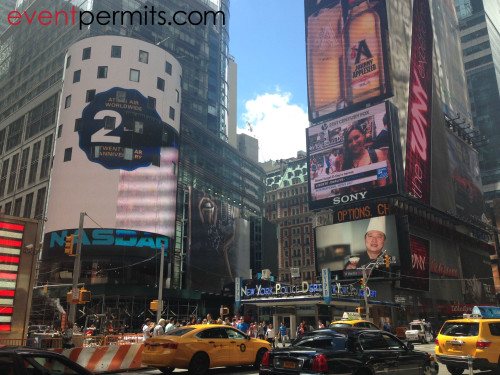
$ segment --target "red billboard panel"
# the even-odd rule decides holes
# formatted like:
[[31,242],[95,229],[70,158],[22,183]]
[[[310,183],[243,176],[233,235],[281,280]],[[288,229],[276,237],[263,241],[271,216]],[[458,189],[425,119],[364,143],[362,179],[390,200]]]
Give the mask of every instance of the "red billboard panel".
[[381,103],[372,107],[332,120],[327,121],[306,129],[307,137],[307,151],[308,155],[310,207],[314,209],[332,206],[336,207],[396,193],[397,189],[394,164],[392,134],[397,128],[397,122],[391,121],[391,113],[385,103]]
[[430,260],[430,244],[429,240],[412,235],[410,235],[410,252],[411,258],[410,262],[405,262],[405,263],[401,270],[401,278],[400,287],[405,288],[424,291],[429,291]]
[[327,0],[321,1],[305,0],[306,44],[309,104],[309,118],[312,123],[330,116],[334,113],[338,116],[358,109],[392,95],[388,65],[388,49],[386,44],[387,24],[386,6],[385,1],[367,1]]
[[431,152],[431,134],[430,130],[432,102],[432,53],[433,37],[430,10],[428,0],[415,0],[413,7],[412,45],[411,50],[409,96],[405,176],[405,182],[408,193],[414,196],[423,202],[429,204],[430,200]]

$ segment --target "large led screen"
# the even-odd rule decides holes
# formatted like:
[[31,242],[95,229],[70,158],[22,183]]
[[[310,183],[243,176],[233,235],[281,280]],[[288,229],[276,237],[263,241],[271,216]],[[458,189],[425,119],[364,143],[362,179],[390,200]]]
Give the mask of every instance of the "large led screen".
[[[402,261],[400,287],[410,289],[425,291],[429,291],[430,261],[430,244],[429,240],[412,235],[410,237],[410,258],[406,262]],[[408,255],[407,252],[401,255]]]
[[[349,222],[318,227],[316,229],[317,263],[318,270],[328,268],[337,274],[342,271],[344,277],[352,277],[363,276],[362,267],[371,269],[378,260],[377,276],[388,276],[391,267],[400,266],[400,248],[405,246],[403,241],[399,241],[395,215],[389,215]],[[390,258],[390,267],[386,268],[383,258],[384,250]]]
[[392,132],[398,129],[393,129],[390,110],[388,111],[385,102],[369,108],[306,129],[308,157],[310,204],[311,209],[343,205],[392,194],[398,191],[395,179],[392,144]]
[[239,209],[218,198],[209,196],[191,187],[189,226],[189,243],[187,257],[187,275],[186,283],[188,289],[219,293],[224,284],[234,283],[235,277],[248,277],[250,268],[250,225],[247,220],[240,218]]
[[449,132],[447,136],[451,175],[454,191],[457,214],[464,216],[472,216],[481,220],[486,221],[485,207],[482,190],[482,185],[477,152],[470,147],[462,140],[457,137],[453,133]]
[[388,51],[386,43],[387,26],[386,1],[365,1],[327,0],[321,1],[305,0],[306,47],[309,102],[309,120],[315,122],[338,111],[337,115],[359,109],[369,102],[375,102],[391,95],[392,91],[388,66]]
[[489,255],[473,251],[468,251],[464,249],[460,249],[460,255],[463,279],[463,285],[464,303],[469,304],[488,304],[496,302],[493,281],[491,263]]

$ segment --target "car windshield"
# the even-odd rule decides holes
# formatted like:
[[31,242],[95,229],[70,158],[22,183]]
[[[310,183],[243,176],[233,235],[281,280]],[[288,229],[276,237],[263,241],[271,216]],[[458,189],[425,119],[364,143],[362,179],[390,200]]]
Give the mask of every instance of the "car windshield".
[[479,332],[479,323],[452,322],[446,322],[440,332],[441,335],[452,336],[464,337],[471,336],[477,336]]
[[171,336],[182,336],[191,331],[195,329],[193,328],[186,328],[182,327],[182,328],[175,329],[167,332],[166,335]]
[[421,329],[420,325],[416,324],[412,324],[411,326],[410,324],[410,330],[419,330]]
[[346,340],[345,336],[335,336],[327,335],[329,336],[315,335],[309,335],[299,339],[292,344],[292,346],[304,347],[319,348],[325,348],[337,350],[345,350],[346,344]]
[[64,375],[74,375],[81,374],[81,372],[77,371],[71,364],[59,359],[51,357],[47,357],[39,355],[23,355],[23,362],[29,374]]
[[334,323],[329,326],[331,327],[351,327],[352,325],[345,323]]

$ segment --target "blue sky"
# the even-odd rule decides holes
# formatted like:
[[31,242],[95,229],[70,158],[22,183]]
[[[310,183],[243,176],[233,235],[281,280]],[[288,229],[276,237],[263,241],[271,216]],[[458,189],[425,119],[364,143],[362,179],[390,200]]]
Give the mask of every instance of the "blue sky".
[[[307,86],[303,0],[231,0],[229,28],[230,38],[230,54],[234,57],[238,67],[238,133],[246,132],[259,139],[259,161],[273,160],[295,156],[298,150],[305,150],[305,129],[308,125],[307,114]],[[248,133],[247,121],[252,124],[253,131]]]

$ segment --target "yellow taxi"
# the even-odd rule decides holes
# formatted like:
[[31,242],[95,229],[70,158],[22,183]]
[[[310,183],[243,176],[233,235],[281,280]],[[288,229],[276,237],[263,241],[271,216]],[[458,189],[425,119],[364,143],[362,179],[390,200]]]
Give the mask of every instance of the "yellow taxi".
[[371,329],[380,329],[376,325],[371,322],[367,320],[362,319],[360,314],[355,312],[345,312],[341,320],[331,322],[328,328],[358,327],[356,328]]
[[267,341],[250,337],[232,326],[211,324],[209,325],[194,325],[181,327],[170,331],[165,335],[146,339],[142,355],[142,363],[147,366],[157,368],[164,374],[171,374],[175,368],[188,369],[191,374],[206,374],[209,368],[225,366],[253,365],[258,369],[264,355],[271,347]]
[[471,314],[464,314],[463,319],[449,320],[445,322],[440,331],[436,340],[435,352],[438,362],[444,364],[452,375],[460,375],[471,366],[475,370],[500,370],[499,364],[500,352],[500,308],[488,306],[475,306]]

